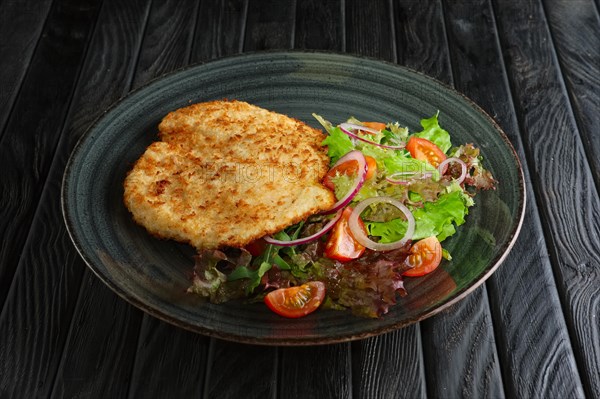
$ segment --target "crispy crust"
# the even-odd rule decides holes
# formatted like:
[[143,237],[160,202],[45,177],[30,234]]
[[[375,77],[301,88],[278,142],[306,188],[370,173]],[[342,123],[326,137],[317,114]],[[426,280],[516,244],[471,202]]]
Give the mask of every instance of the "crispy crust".
[[320,183],[328,169],[329,159],[321,144],[325,134],[295,119],[239,101],[215,101],[191,105],[168,114],[159,125],[159,135],[162,141],[152,143],[127,175],[124,184],[124,200],[135,221],[156,236],[189,243],[200,250],[227,246],[241,247],[262,236],[274,233],[313,214],[330,208],[335,201],[334,194]]

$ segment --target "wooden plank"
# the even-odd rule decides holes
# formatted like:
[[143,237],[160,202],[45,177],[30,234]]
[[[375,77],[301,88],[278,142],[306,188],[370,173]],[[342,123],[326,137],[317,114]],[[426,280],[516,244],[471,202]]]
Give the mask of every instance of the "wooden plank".
[[[520,239],[512,251],[521,257],[510,256],[488,282],[490,302],[503,373],[504,390],[508,397],[531,396],[554,397],[565,392],[581,392],[572,350],[563,319],[548,259],[535,203],[529,202]],[[508,87],[501,62],[502,56],[498,47],[493,17],[489,4],[481,3],[461,6],[453,3],[445,7],[449,42],[451,47],[456,85],[498,120],[508,134],[521,158],[525,159]],[[523,329],[522,325],[543,317],[544,325],[544,334],[538,329]],[[547,346],[533,347],[529,344],[541,339],[548,340],[548,347],[556,348],[556,352],[549,352],[542,348]],[[556,379],[549,379],[537,372],[546,366],[556,371]],[[481,17],[486,23],[475,23],[472,7],[484,10]],[[528,197],[533,199],[533,194],[528,183]],[[526,180],[530,182],[528,171],[525,167]]]
[[[600,347],[589,342],[598,342],[600,324],[592,321],[599,313],[600,297],[597,287],[600,282],[599,226],[597,222],[600,208],[600,202],[572,113],[557,62],[541,4],[537,1],[515,4],[502,0],[494,3],[498,24],[498,30],[510,81],[533,184],[559,293],[584,390],[591,397],[600,396]],[[546,375],[539,376],[548,386],[558,382],[555,369],[543,364]],[[563,390],[581,395],[580,389],[571,382],[580,383],[574,371],[570,379],[561,379],[571,390]],[[562,364],[563,347],[558,347],[559,352],[546,355],[547,360],[557,359],[556,364]],[[533,315],[529,322],[546,329],[549,325],[539,318],[543,315]],[[554,140],[547,140],[549,131],[562,133],[553,135]],[[529,287],[536,291],[538,287],[528,281]],[[549,343],[537,348],[554,347]],[[556,342],[564,342],[559,338]]]
[[281,349],[280,372],[278,397],[285,398],[352,398],[351,383],[351,365],[350,346],[346,344],[334,344],[323,346],[287,348]]
[[[533,396],[550,397],[562,396],[564,392],[581,393],[581,384],[577,375],[572,348],[570,344],[549,262],[526,163],[524,169],[529,200],[521,235],[512,252],[520,257],[510,256],[488,282],[489,299],[498,346],[505,394],[510,397],[529,397]],[[525,158],[504,69],[492,12],[489,3],[481,2],[467,5],[446,4],[445,11],[456,86],[470,96],[503,126],[521,159]],[[524,330],[523,326],[538,318],[543,320],[544,328]],[[472,7],[482,10],[484,23],[475,23]],[[555,370],[555,378],[546,379],[547,370]],[[530,344],[546,340],[547,344],[537,347]],[[545,351],[546,347],[556,348],[555,352]]]
[[334,51],[342,51],[345,47],[344,25],[342,24],[343,4],[341,0],[323,2],[319,0],[299,1],[296,12],[296,28],[294,47],[301,49],[314,49]]
[[426,389],[420,328],[418,324],[394,332],[357,342],[352,345],[353,381],[353,396],[360,398],[366,397],[397,398],[426,398]]
[[160,321],[152,316],[144,315],[137,350],[137,354],[134,369],[132,374],[129,394],[129,398],[146,398],[153,397],[162,398],[175,397],[179,398],[190,397],[202,397],[204,389],[204,378],[206,371],[209,339],[204,336],[184,330]]
[[500,373],[500,365],[496,349],[492,323],[486,290],[478,288],[464,300],[437,315],[434,319],[421,323],[423,342],[423,350],[426,364],[427,388],[428,397],[488,397],[497,398],[505,396]]
[[597,114],[600,109],[600,18],[596,6],[592,0],[545,0],[544,5],[557,55],[570,96],[571,105],[573,109],[578,127],[597,187],[600,187],[600,159],[597,155],[600,151],[600,119]]
[[369,7],[364,7],[365,3],[359,0],[346,0],[344,13],[345,17],[346,47],[346,51],[366,56],[374,57],[390,61],[396,61],[396,46],[394,42],[394,30],[391,6],[389,1],[381,0],[377,0],[369,2]]
[[195,35],[191,58],[191,62],[196,63],[209,60],[215,58],[235,54],[241,52],[244,44],[246,21],[248,10],[248,0],[218,0],[220,1],[201,2],[200,10]]
[[452,75],[441,0],[423,2],[416,0],[394,0],[394,23],[397,46],[397,56],[399,64],[422,72],[448,84],[452,84]]
[[[0,180],[0,190],[3,194],[0,198],[0,305],[4,303],[37,207],[64,121],[84,55],[87,41],[93,27],[98,12],[100,1],[92,0],[87,2],[67,1],[58,1],[50,12],[42,37],[31,59],[30,67],[14,106],[14,110],[6,125],[5,134],[0,137],[0,167],[4,176]],[[2,86],[1,95],[7,94]],[[0,24],[0,31],[7,27]],[[0,19],[5,18],[0,11]],[[4,52],[0,62],[4,62]],[[6,55],[10,56],[9,48]],[[4,72],[10,73],[10,68]]]
[[[125,397],[129,389],[130,375],[135,357],[136,349],[135,343],[138,337],[142,315],[140,311],[128,305],[105,286],[99,279],[86,269],[81,287],[81,292],[70,325],[69,335],[63,350],[63,355],[55,376],[52,397],[77,397],[86,396]],[[90,49],[82,75],[83,79],[96,73],[95,60],[96,56],[111,55],[105,58],[114,64],[123,57],[131,61],[120,65],[116,77],[122,79],[117,91],[105,85],[111,96],[120,96],[132,86],[133,71],[135,67],[151,2],[143,0],[129,3],[125,9],[115,2],[105,3],[98,26],[90,45]],[[116,65],[106,65],[108,71]],[[111,45],[114,41],[121,46]],[[113,366],[119,363],[120,369]],[[113,101],[119,97],[111,97]]]
[[16,1],[6,2],[0,5],[0,55],[0,137],[2,137],[5,125],[12,107],[25,75],[42,31],[53,0],[46,0],[33,2],[25,0]]
[[55,228],[62,223],[60,203],[60,179],[62,172],[55,169],[50,174],[55,178],[47,184],[41,199],[44,204],[37,212],[36,222],[32,231],[35,241],[31,238],[25,247],[18,271],[0,316],[0,384],[2,395],[9,398],[47,397],[51,390],[55,372],[59,364],[62,349],[69,330],[69,324],[79,291],[81,279],[85,266],[73,248],[65,228]]
[[[142,11],[147,5],[138,1],[131,1],[127,5],[105,2],[99,18],[100,22],[94,34],[70,109],[65,129],[57,146],[57,150],[48,177],[48,182],[43,190],[32,231],[26,244],[8,297],[0,317],[0,347],[2,351],[0,386],[10,387],[6,394],[11,397],[47,397],[50,392],[69,330],[69,326],[85,267],[73,247],[65,229],[60,206],[60,182],[70,152],[78,139],[93,120],[112,102],[124,94],[131,82],[131,67],[137,56],[145,15]],[[72,352],[74,359],[80,363],[69,363],[70,359],[62,359],[67,367],[77,367],[90,360],[87,370],[91,372],[94,365],[85,353]],[[89,312],[86,317],[98,328],[111,328],[94,320],[94,312]],[[109,362],[100,367],[109,374],[117,372]],[[99,378],[100,374],[90,374],[89,378]],[[63,368],[61,378],[68,375]],[[116,389],[108,388],[113,392],[122,392]]]
[[198,0],[188,0],[178,1],[168,0],[166,1],[153,2],[148,21],[133,82],[133,87],[137,88],[153,79],[183,67],[189,63],[194,34],[194,29],[198,16]]
[[288,49],[292,47],[294,42],[295,1],[290,1],[283,3],[279,0],[249,0],[246,24],[246,32],[244,40],[244,51],[251,51],[271,49]]
[[276,347],[268,347],[235,343],[216,339],[212,339],[206,372],[204,398],[235,398],[260,399],[277,397],[277,372],[278,356]]
[[71,324],[71,328],[54,383],[51,398],[95,397],[125,397],[128,391],[133,361],[136,351],[135,343],[139,333],[141,318],[141,311],[127,305],[110,290],[103,282],[90,272],[86,272]]

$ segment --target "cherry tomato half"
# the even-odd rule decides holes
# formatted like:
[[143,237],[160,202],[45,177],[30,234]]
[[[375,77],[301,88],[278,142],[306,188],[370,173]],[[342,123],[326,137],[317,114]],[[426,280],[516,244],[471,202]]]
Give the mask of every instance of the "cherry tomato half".
[[416,277],[424,275],[433,271],[439,266],[442,258],[442,247],[437,237],[432,236],[416,242],[411,248],[409,256],[405,259],[405,265],[412,267],[403,273],[404,276]]
[[[350,160],[339,165],[329,170],[323,180],[323,185],[331,190],[335,190],[335,186],[333,182],[333,178],[337,175],[345,174],[346,175],[350,175],[356,173],[358,166],[358,162],[354,160]],[[376,174],[377,168],[377,164],[375,158],[368,156],[364,156],[367,164],[367,172],[365,176],[365,180],[372,178]]]
[[[348,219],[352,212],[352,208],[347,207],[343,212],[341,217],[332,230],[325,247],[325,256],[329,258],[344,262],[359,258],[365,252],[365,247],[356,241],[351,232],[349,226]],[[359,218],[359,224],[365,233],[367,234],[366,228]]]
[[415,137],[411,137],[407,143],[406,148],[410,153],[413,158],[427,162],[433,166],[437,168],[441,162],[445,160],[446,156],[442,150],[438,146],[432,142],[426,139]]
[[377,164],[375,158],[374,158],[370,156],[365,156],[365,158],[367,165],[367,172],[365,176],[365,180],[368,180],[375,176],[377,169]]
[[319,307],[323,300],[325,295],[325,283],[318,281],[314,281],[298,286],[278,289],[271,292],[265,296],[264,301],[269,308],[274,312],[284,317],[293,318],[297,318],[302,317],[314,311]]

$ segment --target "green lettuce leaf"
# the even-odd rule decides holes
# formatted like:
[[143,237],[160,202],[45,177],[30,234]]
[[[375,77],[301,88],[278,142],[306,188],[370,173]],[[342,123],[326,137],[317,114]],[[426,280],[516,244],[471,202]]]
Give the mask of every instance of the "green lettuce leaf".
[[328,147],[328,155],[330,158],[330,164],[332,165],[336,162],[344,155],[354,149],[354,146],[349,136],[342,132],[339,127],[335,127],[330,130],[330,133],[327,137],[321,144]]
[[[455,227],[464,223],[465,217],[468,213],[468,207],[463,197],[463,193],[459,191],[455,191],[441,195],[436,202],[425,202],[422,208],[417,208],[412,211],[416,224],[413,240],[417,240],[434,235],[441,241],[452,235],[456,232]],[[370,235],[380,237],[380,242],[384,243],[396,241],[402,238],[406,232],[407,224],[405,220],[397,218],[386,222],[366,222],[365,224]]]
[[438,117],[439,111],[435,115],[430,118],[421,120],[421,126],[423,127],[423,131],[414,134],[413,136],[426,139],[435,143],[445,154],[452,146],[449,133],[445,130],[441,128],[438,122]]
[[262,262],[256,270],[251,269],[245,266],[240,266],[235,269],[231,272],[227,278],[228,281],[233,281],[241,279],[249,279],[249,283],[246,287],[247,295],[253,292],[255,288],[259,285],[263,275],[272,268],[272,264],[266,262]]

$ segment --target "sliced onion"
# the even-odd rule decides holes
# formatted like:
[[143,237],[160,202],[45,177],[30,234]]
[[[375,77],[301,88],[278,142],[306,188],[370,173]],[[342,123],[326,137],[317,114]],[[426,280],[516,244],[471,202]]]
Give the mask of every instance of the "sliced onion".
[[397,179],[396,177],[406,176],[409,175],[411,179],[423,179],[430,178],[433,174],[429,172],[422,173],[406,172],[396,172],[385,179],[392,184],[404,185],[408,185],[410,180],[404,179]]
[[287,247],[305,244],[313,241],[319,238],[331,230],[342,215],[343,211],[341,209],[321,230],[311,236],[299,238],[299,239],[287,241],[278,240],[269,235],[264,237],[265,241],[270,244]]
[[[354,208],[348,220],[350,229],[355,239],[362,245],[376,251],[388,251],[400,248],[409,240],[413,238],[415,227],[415,221],[414,217],[408,208],[399,201],[391,197],[384,196],[382,197],[372,197],[358,203]],[[406,233],[400,240],[390,243],[379,243],[371,240],[364,232],[359,223],[360,214],[369,206],[374,203],[380,203],[380,202],[389,204],[395,206],[406,216],[408,224]]]
[[404,145],[393,146],[380,144],[362,137],[355,133],[350,130],[359,130],[375,134],[379,134],[379,131],[363,126],[355,124],[347,123],[343,123],[338,126],[344,133],[351,137],[364,142],[380,147],[394,150],[398,150],[402,149],[406,146]]
[[333,169],[339,165],[349,161],[356,161],[358,165],[357,175],[354,180],[351,188],[346,195],[334,204],[332,208],[326,211],[322,212],[322,214],[330,214],[336,212],[347,205],[357,195],[364,183],[368,167],[364,156],[359,150],[353,150],[342,157],[330,168]]
[[461,167],[461,174],[457,181],[460,185],[463,182],[467,174],[467,166],[465,162],[458,158],[454,157],[450,158],[448,158],[441,162],[438,167],[438,170],[443,176],[445,169],[449,163],[454,162],[459,163]]

